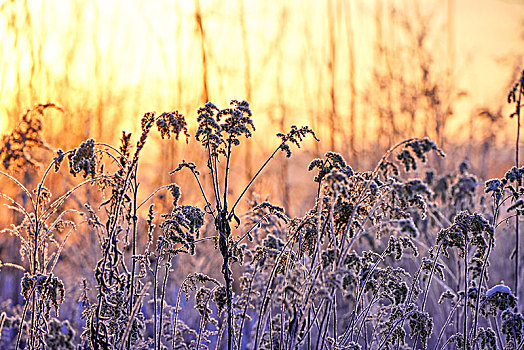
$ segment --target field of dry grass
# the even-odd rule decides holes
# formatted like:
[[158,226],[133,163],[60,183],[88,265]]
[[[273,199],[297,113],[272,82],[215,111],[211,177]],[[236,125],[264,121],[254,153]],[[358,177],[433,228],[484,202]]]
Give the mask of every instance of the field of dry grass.
[[[457,62],[455,15],[465,20],[460,3],[393,1],[290,1],[268,5],[254,1],[197,1],[176,4],[159,2],[154,5],[72,1],[62,3],[0,0],[0,79],[0,349],[24,349],[524,349],[522,228],[517,221],[524,213],[524,191],[520,128],[524,91],[523,50],[517,33],[506,33],[516,51],[496,58],[509,78],[501,77],[493,100],[472,99],[484,86],[465,85],[459,66],[469,62]],[[59,31],[52,21],[61,15]],[[504,4],[510,10],[520,4]]]
[[[252,184],[265,176],[264,169],[279,156],[290,158],[308,137],[320,142],[311,128],[292,126],[287,133],[276,133],[274,150],[245,185],[238,187],[234,154],[255,130],[249,103],[235,100],[223,110],[209,102],[197,110],[197,131],[191,136],[185,116],[176,111],[161,114],[147,113],[141,118],[141,133],[137,137],[123,131],[119,146],[88,139],[72,150],[53,149],[41,135],[46,111],[61,108],[51,103],[28,109],[12,132],[2,138],[2,198],[9,212],[10,225],[2,230],[2,296],[0,323],[3,347],[32,348],[236,348],[322,348],[373,349],[457,347],[467,349],[520,349],[524,343],[524,319],[519,310],[521,256],[519,226],[515,224],[524,207],[522,179],[524,168],[518,168],[518,134],[515,164],[504,176],[481,183],[465,161],[449,173],[432,170],[446,154],[429,138],[410,138],[391,147],[371,171],[355,171],[339,153],[330,152],[311,161],[308,170],[316,175],[308,187],[315,199],[303,216],[290,217],[283,208],[250,191]],[[175,182],[165,183],[147,195],[139,191],[143,173],[151,169],[141,165],[149,138],[156,132],[167,142],[189,143],[203,150],[197,164],[185,158],[168,174],[174,177],[185,172],[192,181],[181,187]],[[524,71],[507,98],[516,107],[512,116],[520,122],[524,80]],[[200,198],[194,203],[184,197],[185,187],[193,187]],[[36,158],[40,151],[56,153],[46,164]],[[250,208],[240,213],[240,202],[248,200]]]

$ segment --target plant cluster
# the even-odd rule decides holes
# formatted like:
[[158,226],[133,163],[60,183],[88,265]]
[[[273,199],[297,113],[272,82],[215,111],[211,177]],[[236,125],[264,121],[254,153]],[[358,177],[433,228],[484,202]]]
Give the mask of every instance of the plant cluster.
[[[6,303],[0,305],[1,344],[18,348],[167,349],[247,348],[260,349],[365,349],[444,348],[451,344],[462,349],[521,349],[524,343],[524,318],[518,308],[518,290],[489,279],[490,260],[501,225],[524,211],[523,167],[514,166],[502,179],[487,180],[483,196],[476,190],[480,183],[463,162],[457,172],[439,176],[429,169],[421,176],[420,164],[445,154],[428,138],[410,138],[390,148],[372,171],[355,171],[340,154],[329,152],[309,164],[309,171],[315,171],[316,196],[313,206],[301,217],[289,218],[282,207],[253,196],[249,213],[237,215],[237,207],[255,181],[280,150],[290,158],[292,145],[299,147],[307,136],[317,139],[311,128],[293,126],[288,133],[278,133],[276,148],[237,195],[232,188],[232,166],[234,150],[256,130],[248,102],[234,100],[223,110],[209,102],[197,111],[198,130],[190,137],[185,117],[177,111],[162,114],[146,113],[141,120],[141,133],[133,146],[131,134],[123,133],[119,148],[89,139],[70,151],[58,150],[32,192],[7,171],[0,174],[18,187],[29,205],[3,193],[7,205],[21,216],[19,222],[2,231],[19,239],[22,264],[0,263],[0,268],[15,268],[25,272],[20,284],[23,308]],[[163,185],[144,198],[139,198],[139,164],[147,141],[155,125],[162,138],[185,136],[187,142],[197,142],[205,155],[205,172],[192,162],[181,161],[171,174],[187,171],[193,177],[205,206],[183,204],[182,189],[175,182]],[[83,227],[96,234],[100,250],[91,276],[85,276],[80,301],[82,329],[58,318],[60,306],[69,297],[67,285],[54,272],[69,236]],[[208,271],[193,271],[177,281],[178,259],[184,255],[196,259],[206,252],[217,265],[215,277]],[[53,171],[59,173],[66,162],[71,176],[82,175],[78,183],[56,198],[45,185]],[[8,147],[0,154],[6,168],[15,169],[34,163],[23,146],[14,155]],[[83,188],[96,189],[101,199],[97,206],[88,202],[77,208],[72,200]],[[169,192],[172,201],[157,213],[154,201],[163,192]],[[33,123],[26,114],[9,140]],[[45,146],[36,125],[31,144]],[[214,250],[205,250],[205,242],[214,242]]]

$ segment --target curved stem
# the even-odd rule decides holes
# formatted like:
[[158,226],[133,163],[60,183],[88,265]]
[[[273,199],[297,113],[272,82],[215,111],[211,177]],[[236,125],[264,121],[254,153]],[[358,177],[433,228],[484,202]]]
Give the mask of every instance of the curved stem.
[[384,339],[380,344],[378,348],[378,350],[382,349],[384,346],[387,340],[391,335],[397,326],[405,321],[406,318],[412,313],[416,311],[416,309],[415,309],[406,313],[402,318],[397,321],[391,329],[389,333],[386,335]]
[[242,343],[243,329],[249,303],[253,284],[253,282],[255,278],[258,271],[257,270],[257,266],[255,266],[255,271],[254,269],[253,275],[251,279],[245,304],[245,305],[241,319],[241,322],[239,330],[239,334],[238,345],[240,349],[242,347]]
[[432,279],[436,266],[440,251],[442,247],[442,243],[440,244],[439,244],[437,252],[433,263],[428,282],[427,283],[422,303],[421,311],[424,312],[425,307],[429,291],[429,289]]
[[15,183],[28,197],[32,204],[33,210],[34,211],[36,212],[36,205],[34,201],[33,200],[32,195],[28,189],[21,183],[16,179],[10,175],[4,172],[0,171],[0,175],[3,175]]
[[277,147],[274,151],[266,160],[246,186],[231,208],[230,213],[227,220],[231,220],[234,214],[234,211],[236,207],[240,201],[256,179],[267,165],[274,157],[276,154],[280,149],[283,143]]
[[465,296],[462,296],[453,307],[449,314],[447,319],[440,331],[439,334],[436,345],[435,346],[435,350],[437,349],[441,339],[445,330],[445,329],[450,322],[454,313],[459,306],[461,301],[464,297]]

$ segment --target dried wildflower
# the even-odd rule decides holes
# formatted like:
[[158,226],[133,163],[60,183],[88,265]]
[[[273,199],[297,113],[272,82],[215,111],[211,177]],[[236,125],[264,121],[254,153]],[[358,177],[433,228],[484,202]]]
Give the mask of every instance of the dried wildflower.
[[445,280],[444,270],[445,266],[437,261],[435,264],[435,254],[433,248],[431,248],[428,253],[428,257],[424,257],[422,260],[420,268],[421,270],[424,274],[424,278],[431,275],[431,273],[434,268],[434,273],[437,273],[440,279],[443,281]]
[[58,315],[58,306],[65,300],[65,290],[63,282],[52,274],[46,275],[40,274],[32,275],[26,272],[21,282],[21,293],[25,300],[28,301],[32,293],[38,293],[39,298],[46,303],[47,307],[45,313],[46,317],[49,318],[50,306],[54,306],[55,314]]
[[230,104],[234,107],[225,109],[218,111],[217,120],[223,119],[223,123],[221,123],[221,130],[228,134],[227,141],[232,143],[233,145],[237,146],[241,143],[238,138],[243,135],[247,138],[252,136],[251,130],[255,130],[253,122],[251,118],[252,114],[249,108],[249,105],[247,101],[242,101],[232,100]]
[[255,206],[252,210],[255,211],[259,210],[266,213],[273,215],[274,215],[279,218],[285,222],[287,222],[288,218],[285,214],[284,208],[280,207],[281,206],[274,205],[267,201],[265,201]]
[[267,248],[279,251],[283,248],[285,244],[281,239],[270,234],[263,241],[263,246]]
[[64,154],[63,150],[59,148],[57,151],[57,157],[56,157],[53,159],[54,163],[54,171],[57,172],[59,171],[61,164],[64,158]]
[[132,160],[132,164],[136,164],[138,161],[139,155],[141,151],[145,145],[148,135],[155,122],[155,112],[149,112],[145,113],[141,120],[142,133],[140,138],[137,142],[135,152]]
[[127,133],[124,131],[122,131],[122,136],[120,140],[121,142],[120,151],[123,155],[125,158],[129,158],[130,154],[130,146],[131,148],[130,142],[132,133]]
[[409,315],[408,320],[409,325],[411,333],[410,334],[411,337],[417,336],[420,340],[422,342],[423,348],[427,348],[427,341],[432,334],[433,326],[433,320],[428,313],[419,311],[415,311]]
[[194,308],[198,311],[201,316],[203,320],[202,322],[207,323],[211,321],[211,317],[212,311],[209,307],[209,302],[212,296],[210,289],[205,287],[200,287],[195,294],[195,304]]
[[197,114],[197,121],[199,124],[198,130],[195,134],[195,139],[201,142],[203,146],[209,149],[215,154],[223,142],[222,131],[216,116],[220,110],[215,105],[208,101],[205,106],[198,109]]
[[170,184],[168,188],[173,198],[173,206],[175,206],[175,208],[178,204],[178,200],[180,199],[181,195],[181,190],[179,186],[177,184],[173,183],[171,184]]
[[[440,149],[437,146],[434,142],[427,138],[419,139],[413,140],[405,144],[404,147],[405,148],[397,157],[404,165],[406,171],[410,171],[411,169],[416,170],[417,166],[415,158],[416,157],[423,162],[426,162],[426,153],[427,153],[433,150],[440,156],[443,157],[445,156],[444,152]],[[414,153],[414,156],[411,154]]]
[[231,146],[237,146],[241,143],[239,137],[243,136],[247,138],[251,137],[254,126],[253,122],[251,118],[252,114],[246,101],[241,101],[233,100],[231,102],[232,108],[220,109],[210,102],[203,107],[199,108],[197,119],[199,126],[194,138],[200,142],[209,152],[211,157],[216,157],[220,154],[227,156],[230,151]]
[[170,113],[163,113],[157,118],[156,123],[159,132],[160,132],[162,139],[166,136],[171,139],[171,134],[174,134],[177,141],[179,139],[179,135],[183,132],[186,137],[186,142],[188,142],[189,134],[187,128],[187,123],[184,116],[177,111]]
[[224,311],[227,304],[227,294],[225,286],[221,286],[215,289],[213,297],[218,309],[218,314],[220,315]]
[[411,169],[415,170],[417,167],[415,159],[408,150],[403,150],[398,156],[397,154],[397,159],[401,161],[404,165],[406,171],[410,171]]
[[490,315],[495,316],[499,313],[496,311],[502,311],[516,307],[516,298],[511,291],[511,289],[503,284],[498,284],[489,289],[486,293],[483,299],[481,311],[482,315],[486,316]]
[[386,321],[381,324],[384,327],[380,330],[380,334],[387,337],[384,341],[384,348],[390,349],[396,346],[402,346],[406,344],[405,340],[406,336],[406,332],[398,321],[404,317],[404,313],[402,309],[398,306],[393,306],[390,310],[387,321]]
[[141,128],[143,132],[149,131],[149,130],[153,124],[155,119],[155,113],[153,112],[147,112],[149,113],[145,113],[143,117],[141,119]]
[[450,290],[445,290],[441,295],[438,301],[438,304],[442,304],[446,299],[452,299],[452,300],[456,298],[456,295]]
[[[181,244],[183,248],[187,249],[191,254],[195,254],[195,239],[199,239],[200,229],[204,223],[204,212],[198,208],[188,205],[174,207],[168,215],[167,213],[161,216],[167,219],[159,225],[162,230],[165,238],[174,246]],[[169,252],[175,253],[181,251],[182,251],[179,247]]]
[[437,237],[437,244],[442,244],[442,251],[445,256],[449,258],[448,248],[455,247],[459,249],[459,255],[464,258],[466,251],[466,244],[477,247],[477,255],[483,257],[488,246],[484,235],[493,236],[494,232],[493,228],[483,216],[477,213],[469,214],[466,210],[456,215],[452,225],[448,228],[440,230]]
[[285,153],[287,158],[291,157],[292,153],[288,144],[288,142],[295,144],[300,149],[300,144],[307,135],[311,134],[316,141],[320,141],[316,136],[313,130],[306,126],[299,128],[293,125],[290,130],[287,134],[279,133],[275,136],[281,138],[282,142],[280,149]]
[[44,337],[47,348],[54,349],[66,349],[71,350],[76,349],[74,342],[75,332],[68,320],[63,321],[53,318],[48,323],[47,331]]
[[464,348],[464,343],[465,345],[463,334],[459,333],[455,333],[448,339],[447,343],[455,343],[455,345],[457,349],[461,349]]
[[454,205],[456,205],[467,200],[469,204],[471,204],[478,184],[476,177],[472,175],[463,175],[458,178],[456,182],[452,184],[451,188],[451,192],[453,200]]
[[400,232],[404,234],[408,234],[410,236],[414,238],[418,237],[419,232],[415,224],[414,224],[412,219],[402,219],[398,221],[398,225],[400,226]]
[[502,320],[502,332],[505,336],[506,342],[506,348],[511,349],[516,349],[521,342],[523,338],[524,317],[519,313],[508,309],[503,311],[501,316]]
[[97,162],[94,148],[95,144],[95,139],[89,139],[81,144],[74,152],[69,154],[68,158],[69,162],[70,173],[75,176],[82,171],[84,171],[83,177],[85,178],[90,174],[93,178],[96,173],[96,168]]
[[182,292],[186,295],[186,300],[189,300],[190,292],[196,290],[198,283],[203,284],[210,282],[218,286],[221,284],[217,280],[205,274],[199,273],[190,273],[184,280],[180,288]]
[[198,175],[200,174],[196,167],[195,163],[191,162],[187,163],[184,159],[176,168],[169,173],[171,175],[179,171],[184,168],[188,168],[190,171],[196,175]]
[[426,200],[432,197],[433,194],[426,184],[419,179],[412,179],[405,183],[394,182],[393,187],[393,203],[398,202],[399,208],[405,211],[410,207],[415,207],[419,209],[423,217],[425,217],[427,208]]
[[314,181],[320,183],[325,176],[330,173],[333,169],[337,169],[347,176],[352,176],[354,173],[352,169],[346,162],[340,154],[332,152],[328,152],[324,155],[326,159],[315,159],[309,164],[308,168],[309,172],[316,168],[319,169],[319,173],[317,175],[314,179]]
[[509,212],[515,210],[516,210],[517,214],[521,215],[524,211],[522,208],[524,207],[524,200],[522,199],[518,199],[516,202],[509,207],[508,206],[507,212]]
[[2,136],[0,143],[0,160],[4,168],[13,171],[19,171],[26,167],[36,167],[40,164],[30,155],[30,151],[39,148],[48,150],[52,149],[46,143],[42,137],[43,127],[43,123],[42,119],[45,110],[53,108],[63,112],[63,108],[51,103],[46,104],[39,104],[28,110],[23,114],[19,123],[9,135]]
[[475,343],[479,344],[481,350],[497,350],[498,348],[497,342],[497,338],[496,334],[494,330],[490,328],[479,327],[478,332],[478,334],[475,340]]
[[39,186],[39,187],[34,189],[32,193],[36,196],[38,195],[40,196],[36,199],[38,200],[40,205],[44,206],[50,202],[51,198],[51,193],[49,189],[47,187],[43,186]]
[[522,186],[522,178],[524,174],[524,167],[519,168],[513,167],[513,168],[506,172],[504,179],[505,179],[510,183],[516,182],[518,186]]
[[498,179],[491,179],[485,182],[485,193],[489,193],[493,192],[493,196],[499,201],[502,197],[503,186],[502,182]]

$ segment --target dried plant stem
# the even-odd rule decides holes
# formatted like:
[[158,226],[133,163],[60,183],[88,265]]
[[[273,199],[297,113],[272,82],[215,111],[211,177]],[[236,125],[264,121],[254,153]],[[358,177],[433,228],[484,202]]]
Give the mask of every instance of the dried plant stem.
[[[18,350],[20,345],[21,337],[23,329],[24,321],[29,306],[29,302],[24,305],[24,307],[21,318],[19,329],[17,336],[17,340],[15,350]],[[36,294],[35,291],[37,285],[35,282],[35,284],[31,290],[29,295],[30,297]]]
[[[36,211],[35,214],[35,222],[34,243],[32,259],[32,273],[35,277],[37,273],[37,260],[38,242],[40,226]],[[35,326],[36,300],[36,293],[33,293],[32,297],[31,308],[31,318],[30,341],[30,347],[34,349],[35,333]],[[39,195],[36,201],[36,207],[38,210],[39,202]],[[37,284],[35,281],[35,288]]]
[[[138,184],[136,176],[136,167],[135,170],[135,175],[133,178],[134,183],[133,190],[133,214],[131,218],[132,220],[132,258],[131,281],[129,297],[129,311],[131,315],[134,309],[135,278],[136,262],[136,249],[137,227],[137,223],[138,219],[137,214],[137,196],[139,184]],[[131,340],[130,335],[127,341],[127,349],[129,350],[131,345]]]
[[231,220],[233,217],[235,208],[256,179],[267,165],[274,157],[284,143],[283,143],[277,147],[273,152],[266,160],[249,182],[244,189],[233,205],[230,210],[230,213],[227,220]]
[[[146,294],[147,289],[149,288],[151,283],[147,282],[142,288],[139,294],[137,301],[134,305],[129,317],[122,340],[121,344],[120,349],[124,349],[124,342],[126,342],[126,339],[129,339],[130,334],[129,334],[132,327],[133,321],[136,314],[142,302],[142,300]],[[129,345],[129,340],[128,343]]]
[[[110,217],[108,224],[108,238],[107,245],[105,248],[102,261],[101,274],[102,278],[104,278],[107,263],[111,249],[111,245],[117,233],[117,225],[125,195],[133,175],[136,179],[139,156],[142,147],[138,147],[133,157],[133,161],[129,165],[123,186],[119,190],[120,192],[117,199],[116,204],[114,207],[113,218]],[[102,286],[100,286],[99,291],[97,308],[96,309],[96,322],[93,349],[98,350],[99,346],[98,341],[98,337],[100,329],[100,317],[103,293],[102,292]],[[91,340],[93,341],[93,335]]]
[[163,313],[165,296],[168,277],[169,277],[169,272],[171,267],[171,263],[172,257],[170,254],[166,262],[165,267],[165,272],[162,287],[160,302],[159,323],[158,336],[158,340],[157,347],[158,345],[158,350],[161,348],[162,326],[163,322]]
[[468,292],[468,286],[469,282],[468,273],[468,253],[467,255],[468,249],[468,242],[466,236],[465,237],[465,245],[464,250],[465,254],[464,259],[464,315],[463,324],[464,350],[466,350],[468,341],[467,340],[467,322]]
[[416,311],[417,310],[412,310],[403,315],[403,317],[396,322],[392,327],[390,331],[383,339],[378,348],[378,350],[382,349],[386,343],[387,339],[391,336],[396,327],[405,321],[408,316],[412,313]]
[[[522,95],[524,95],[524,72],[523,70],[521,77],[519,85],[519,90],[518,99],[516,102],[516,106],[517,128],[517,132],[515,148],[515,165],[518,169],[519,165],[519,148],[520,138],[521,114],[520,112]],[[519,261],[520,257],[519,240],[519,216],[517,213],[515,221],[515,286],[515,295],[520,298],[519,289]],[[517,194],[519,191],[519,186],[517,181],[516,188]]]
[[349,333],[345,334],[344,341],[349,335],[351,340],[353,339],[354,335],[354,331],[356,324],[356,318],[358,313],[358,309],[363,295],[364,293],[365,287],[369,279],[373,274],[379,263],[383,261],[385,257],[387,252],[387,247],[374,264],[370,269],[366,276],[365,280],[362,282],[360,284],[357,296],[352,314],[351,320],[348,326]]
[[297,235],[298,235],[303,224],[296,230],[294,235],[288,240],[276,258],[275,263],[271,271],[264,293],[261,304],[261,309],[258,318],[255,336],[254,348],[257,348],[258,344],[259,334],[261,326],[261,322],[264,317],[263,316],[267,308],[270,287],[273,282],[276,272],[279,261],[281,260],[284,253],[287,249],[290,244],[294,241]]
[[[154,326],[153,330],[154,338],[154,349],[157,349],[157,334],[158,312],[157,307],[158,309],[157,303],[158,295],[157,286],[158,272],[160,261],[160,257],[158,256],[157,258],[155,267],[153,275],[153,316]],[[161,247],[159,247],[158,252],[159,255],[160,253]]]
[[478,321],[480,309],[480,298],[481,294],[480,292],[488,262],[492,247],[494,244],[493,240],[494,238],[490,236],[489,238],[488,249],[485,259],[484,259],[481,273],[479,283],[477,294],[475,310],[475,318],[473,326],[473,334],[471,340],[472,342],[476,337],[477,333]]
[[[329,317],[328,318],[329,313],[328,311],[331,307],[332,302],[328,300],[328,301],[325,306],[325,310],[324,311],[322,320],[319,329],[316,347],[316,350],[325,348],[324,347],[325,337],[328,329]],[[324,331],[324,327],[326,328]]]
[[222,271],[225,283],[226,290],[227,310],[227,322],[228,326],[227,335],[228,350],[232,349],[233,341],[233,321],[232,298],[232,272],[229,266],[229,258],[230,254],[228,246],[228,240],[231,234],[231,230],[230,223],[227,219],[227,211],[221,211],[217,217],[216,225],[219,235],[219,245],[223,260]]
[[435,255],[435,258],[433,262],[430,274],[424,293],[423,301],[422,302],[421,311],[424,312],[427,299],[429,292],[429,288],[432,281],[435,270],[442,246],[442,242],[438,247],[437,251]]
[[242,346],[242,339],[243,333],[242,331],[244,327],[245,319],[247,314],[247,310],[249,305],[253,284],[253,280],[254,282],[258,269],[257,271],[258,266],[256,266],[252,277],[250,281],[247,297],[245,302],[245,306],[243,312],[240,325],[239,332],[238,345],[240,349]]

